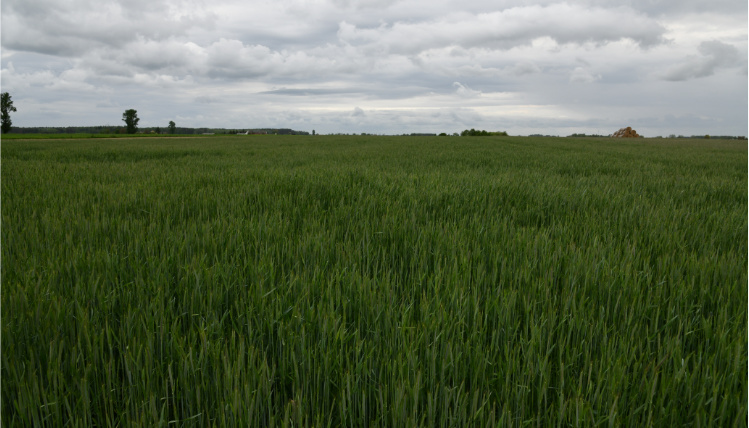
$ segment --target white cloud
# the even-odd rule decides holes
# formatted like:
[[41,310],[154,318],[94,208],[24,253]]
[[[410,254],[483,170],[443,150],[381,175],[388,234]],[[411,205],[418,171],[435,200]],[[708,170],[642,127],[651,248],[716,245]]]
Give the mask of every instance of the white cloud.
[[455,89],[456,94],[462,97],[470,98],[477,97],[481,95],[481,91],[476,91],[467,86],[462,84],[458,82],[454,82],[452,86],[456,88]]

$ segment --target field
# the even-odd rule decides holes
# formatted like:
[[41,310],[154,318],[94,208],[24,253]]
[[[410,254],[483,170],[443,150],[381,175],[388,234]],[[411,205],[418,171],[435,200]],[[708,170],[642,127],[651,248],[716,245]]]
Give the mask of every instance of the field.
[[495,137],[233,136],[196,138],[2,140],[2,426],[541,426],[747,426],[747,146],[745,141]]

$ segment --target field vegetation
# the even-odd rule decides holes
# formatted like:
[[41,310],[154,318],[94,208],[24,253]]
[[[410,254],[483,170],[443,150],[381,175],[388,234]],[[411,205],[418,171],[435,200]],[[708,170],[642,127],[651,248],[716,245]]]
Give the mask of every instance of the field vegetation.
[[477,138],[330,136],[219,136],[202,138],[4,140],[2,144],[2,426],[601,426],[747,426],[747,146],[745,141],[495,137]]

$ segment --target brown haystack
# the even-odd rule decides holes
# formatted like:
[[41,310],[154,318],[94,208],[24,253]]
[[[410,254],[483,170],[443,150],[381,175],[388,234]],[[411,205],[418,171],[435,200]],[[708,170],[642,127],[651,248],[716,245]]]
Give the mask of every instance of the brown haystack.
[[621,138],[641,138],[641,136],[634,130],[630,127],[626,127],[628,128],[622,128],[613,134],[612,137]]

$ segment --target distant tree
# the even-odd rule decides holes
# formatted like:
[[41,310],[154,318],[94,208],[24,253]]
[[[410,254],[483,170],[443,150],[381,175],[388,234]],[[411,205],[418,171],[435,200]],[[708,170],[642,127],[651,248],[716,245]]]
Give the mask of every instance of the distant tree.
[[461,136],[508,136],[507,132],[503,131],[497,132],[489,132],[485,130],[477,130],[472,128],[471,130],[465,130],[461,132]]
[[7,133],[11,130],[12,123],[9,112],[16,112],[17,110],[13,105],[12,99],[8,92],[5,92],[0,95],[1,103],[1,129],[3,134]]
[[170,121],[168,126],[169,132],[170,134],[174,134],[176,131],[176,125],[174,121]]
[[316,134],[315,130],[313,130],[312,133],[313,136],[317,135]]
[[155,133],[157,134],[161,134],[161,129],[160,127],[156,127],[155,129]]
[[136,133],[137,129],[137,125],[140,119],[137,116],[137,111],[133,109],[128,109],[123,113],[122,120],[126,123],[127,129],[127,134],[132,134]]

